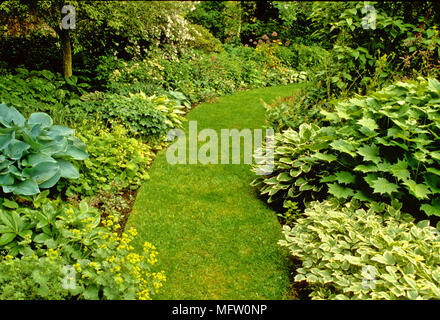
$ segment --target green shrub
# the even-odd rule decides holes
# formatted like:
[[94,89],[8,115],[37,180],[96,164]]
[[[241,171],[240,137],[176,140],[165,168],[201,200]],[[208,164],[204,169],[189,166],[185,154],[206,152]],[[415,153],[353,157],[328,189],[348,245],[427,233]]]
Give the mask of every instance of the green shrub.
[[[18,67],[13,74],[0,75],[0,104],[2,102],[15,107],[26,117],[35,112],[47,112],[58,124],[70,125],[76,121],[69,121],[73,113],[71,110],[81,103],[79,97],[89,85],[84,82],[80,82],[79,77],[73,76],[67,80],[62,77],[61,74],[54,74],[47,70],[37,71],[29,71]],[[80,116],[79,113],[74,116]]]
[[300,90],[290,96],[282,98],[279,96],[276,100],[269,104],[262,102],[265,108],[266,120],[266,125],[272,128],[277,132],[280,132],[289,128],[296,130],[303,123],[313,123],[317,124],[322,117],[319,112],[323,108],[322,103],[316,104],[311,101],[306,93]]
[[77,134],[87,145],[87,150],[89,157],[79,165],[79,169],[80,175],[79,179],[70,181],[61,187],[67,187],[67,195],[95,195],[101,190],[110,190],[112,185],[116,185],[117,189],[134,188],[139,187],[142,182],[149,178],[147,171],[149,165],[153,157],[153,153],[150,146],[140,140],[129,136],[125,128],[115,123],[113,124],[111,129],[106,128],[98,123],[93,124],[90,128],[90,123],[86,122],[78,129]]
[[113,94],[102,94],[96,93],[92,95],[83,96],[82,99],[87,101],[81,107],[83,110],[99,114],[102,119],[110,122],[117,121],[126,127],[127,131],[133,134],[145,137],[159,138],[165,135],[169,129],[180,127],[184,118],[182,117],[184,106],[180,105],[173,99],[169,99],[166,95],[156,96],[155,95],[148,97],[142,92],[135,94],[129,93],[128,96]]
[[74,130],[54,124],[50,116],[40,112],[31,114],[27,121],[14,107],[8,107],[4,104],[0,104],[0,160],[0,184],[4,193],[12,193],[20,195],[31,195],[39,193],[41,189],[53,187],[62,178],[75,179],[79,177],[77,169],[72,165],[71,160],[83,160],[87,158],[87,154],[84,150],[85,146],[81,140],[73,136]]
[[219,52],[223,51],[222,43],[216,38],[204,27],[200,25],[194,24],[189,24],[189,30],[190,34],[193,39],[188,41],[191,48],[200,49],[207,53],[214,52]]
[[429,225],[428,221],[422,221],[417,224],[413,224],[411,216],[400,213],[401,204],[394,201],[393,206],[383,205],[374,205],[367,210],[358,208],[353,202],[339,208],[330,202],[314,202],[306,209],[303,217],[297,219],[294,227],[284,226],[285,239],[279,242],[283,247],[288,247],[292,255],[303,263],[296,271],[295,282],[307,281],[312,291],[310,298],[316,299],[440,299],[440,253],[439,231]]
[[[339,163],[345,159],[339,159],[334,155],[328,152],[330,145],[336,138],[336,130],[332,127],[323,127],[321,128],[314,124],[308,124],[304,123],[299,126],[298,132],[289,128],[282,133],[276,133],[274,137],[274,168],[272,173],[266,176],[262,175],[258,176],[251,184],[257,187],[262,195],[267,195],[269,203],[279,199],[281,200],[302,197],[295,201],[301,200],[306,201],[319,199],[326,194],[325,184],[320,180],[341,168],[343,166]],[[252,170],[256,172],[261,169],[261,165],[254,165]]]
[[150,243],[146,242],[141,253],[135,253],[131,243],[136,235],[136,230],[131,229],[121,234],[119,220],[115,215],[108,215],[106,219],[101,219],[100,213],[96,209],[88,207],[85,202],[81,202],[79,207],[58,201],[52,201],[40,195],[33,203],[37,208],[20,208],[17,203],[8,202],[7,205],[16,209],[0,209],[2,240],[4,240],[4,229],[11,226],[19,228],[24,225],[27,231],[24,235],[22,230],[16,230],[15,237],[7,243],[2,242],[3,260],[0,256],[0,283],[2,290],[0,296],[4,299],[58,299],[62,298],[87,299],[151,299],[151,295],[155,294],[165,280],[164,272],[152,272],[151,268],[157,261],[157,251]]

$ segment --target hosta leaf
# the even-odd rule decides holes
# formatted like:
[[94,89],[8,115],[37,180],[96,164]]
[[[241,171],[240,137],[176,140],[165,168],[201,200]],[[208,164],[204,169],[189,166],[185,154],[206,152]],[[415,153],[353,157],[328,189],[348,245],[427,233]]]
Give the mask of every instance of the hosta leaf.
[[411,178],[410,173],[408,169],[408,162],[399,159],[397,163],[393,164],[390,168],[390,171],[393,176],[403,181],[404,181]]
[[420,199],[427,199],[429,194],[431,194],[431,192],[428,187],[424,184],[418,184],[413,180],[406,180],[406,181],[402,183],[407,186],[412,194],[417,198]]
[[[282,172],[277,176],[277,180],[281,182],[286,182],[292,180],[292,177],[286,172]],[[76,170],[70,162],[64,160],[65,162],[69,164]],[[62,170],[62,176],[65,177],[63,173],[63,167]],[[79,178],[79,173],[78,176]]]
[[50,162],[41,162],[31,168],[27,168],[23,170],[23,174],[33,180],[38,184],[40,184],[52,178],[60,169],[60,167],[58,163]]
[[440,82],[435,79],[430,78],[429,80],[428,78],[428,86],[431,90],[435,92],[439,95],[440,95]]
[[374,193],[387,194],[391,195],[393,192],[397,192],[399,187],[395,184],[388,181],[387,179],[381,177],[377,179],[372,181],[371,187],[373,188],[374,192]]
[[84,151],[81,149],[74,146],[69,146],[65,152],[58,153],[54,154],[54,157],[65,157],[70,158],[76,160],[85,160],[88,156],[88,154]]
[[328,185],[328,192],[338,198],[341,198],[345,199],[354,195],[354,191],[350,188],[343,187],[336,183],[334,183]]
[[274,185],[278,183],[278,181],[275,175],[274,177],[268,178],[264,180],[264,183],[270,185]]
[[0,118],[0,123],[1,123],[7,127],[10,127],[12,123],[20,127],[24,125],[26,120],[25,119],[21,113],[14,107],[8,107],[4,104],[0,105],[0,114],[2,115]]
[[[59,166],[61,170],[61,177],[71,179],[78,179],[79,177],[79,173],[77,169],[73,166],[73,164],[66,160],[60,159],[57,160]],[[290,176],[287,174],[286,172],[287,176]]]
[[36,194],[40,192],[38,185],[35,181],[28,179],[16,185],[13,189],[14,194],[21,195],[32,195]]
[[12,135],[10,134],[0,134],[0,150],[2,150],[7,147],[7,145],[11,142],[12,138]]
[[44,154],[38,153],[36,154],[29,154],[25,160],[27,165],[34,166],[42,162],[51,162],[56,163],[56,160],[54,159],[50,156]]
[[349,172],[345,171],[341,171],[334,174],[338,182],[340,183],[347,184],[354,183],[355,181],[355,176]]
[[299,177],[297,176],[301,175],[302,171],[300,170],[291,169],[290,172],[290,176],[293,177]]
[[33,113],[29,116],[28,123],[30,125],[34,125],[38,124],[42,127],[40,128],[46,128],[52,126],[53,122],[51,117],[48,114],[40,112],[35,112],[37,113]]
[[5,149],[4,154],[8,157],[13,160],[20,160],[24,152],[30,148],[30,145],[26,143],[16,139],[12,139]]
[[5,186],[9,186],[14,184],[14,177],[10,174],[4,174],[0,175],[0,185]]
[[382,160],[379,157],[379,148],[374,144],[369,145],[371,146],[366,145],[362,147],[357,150],[357,153],[363,157],[365,161],[371,161],[377,164]]
[[50,188],[54,186],[59,180],[61,177],[61,170],[58,170],[56,174],[53,177],[39,185],[40,188]]

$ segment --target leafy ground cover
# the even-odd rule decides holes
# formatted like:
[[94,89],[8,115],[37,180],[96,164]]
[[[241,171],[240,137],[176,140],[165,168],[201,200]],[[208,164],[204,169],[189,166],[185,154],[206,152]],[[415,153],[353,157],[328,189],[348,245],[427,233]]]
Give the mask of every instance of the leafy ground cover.
[[[150,170],[150,180],[140,189],[127,225],[136,226],[140,233],[139,243],[135,242],[135,247],[139,247],[144,236],[156,245],[160,254],[160,266],[166,271],[167,281],[158,297],[162,299],[283,299],[289,284],[287,258],[276,244],[281,235],[281,228],[272,210],[257,198],[256,193],[249,184],[252,179],[248,164],[229,164],[207,165],[196,164],[170,165],[167,161],[165,152],[160,152]],[[299,85],[256,89],[221,98],[215,103],[202,103],[189,113],[187,117],[188,121],[197,120],[198,131],[208,127],[214,129],[219,133],[221,128],[261,128],[265,125],[264,110],[259,98],[269,99],[289,95],[298,89]],[[184,129],[188,133],[188,122]]]

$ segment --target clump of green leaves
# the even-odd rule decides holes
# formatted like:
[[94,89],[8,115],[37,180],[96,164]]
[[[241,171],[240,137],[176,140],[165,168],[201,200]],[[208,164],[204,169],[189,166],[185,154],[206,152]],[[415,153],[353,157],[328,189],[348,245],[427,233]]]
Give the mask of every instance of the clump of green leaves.
[[92,129],[86,122],[78,129],[77,135],[87,144],[88,159],[79,164],[79,179],[70,181],[62,186],[67,186],[67,193],[69,196],[78,195],[96,195],[101,190],[109,190],[115,184],[119,190],[127,188],[138,188],[142,182],[149,178],[147,170],[153,158],[154,153],[149,145],[136,138],[127,135],[127,130],[121,125],[117,123],[113,123],[110,129],[105,127],[98,122],[94,124]]
[[22,114],[13,107],[8,107],[4,104],[0,104],[0,184],[4,193],[13,193],[17,195],[31,195],[39,193],[40,189],[51,188],[62,178],[75,179],[79,177],[78,171],[70,161],[75,160],[85,160],[88,154],[84,151],[86,146],[81,140],[73,136],[75,130],[62,126],[54,125],[50,116],[40,112],[31,114],[27,122]]
[[46,198],[47,194],[41,194],[33,199],[32,206],[23,207],[11,201],[4,202],[0,211],[0,274],[1,298],[6,299],[148,299],[162,286],[165,276],[163,272],[153,272],[152,267],[157,261],[157,252],[154,246],[146,241],[141,252],[135,252],[131,242],[137,234],[135,228],[119,233],[120,226],[118,218],[112,214],[102,220],[100,212],[95,208],[90,208],[84,200],[78,205],[67,204],[58,200],[50,200]]
[[317,104],[312,102],[306,93],[301,90],[299,90],[290,96],[281,98],[280,96],[270,104],[263,102],[266,114],[266,126],[273,128],[277,133],[290,128],[296,131],[302,123],[313,123],[318,124],[321,117],[319,112],[322,107],[322,104]]
[[[314,124],[307,124],[305,123],[300,125],[298,131],[288,129],[281,133],[274,134],[274,169],[272,173],[266,176],[262,175],[258,176],[252,183],[252,185],[258,187],[262,195],[267,195],[269,204],[279,198],[284,199],[296,198],[301,197],[305,201],[313,200],[318,198],[325,184],[320,180],[324,177],[330,175],[330,170],[336,170],[342,167],[337,161],[337,157],[328,150],[332,141],[336,140],[336,132],[334,127],[323,127],[321,128]],[[253,166],[253,171],[259,170],[259,165]],[[332,162],[332,166],[328,165]]]
[[333,126],[319,128],[314,125],[302,124],[297,131],[289,129],[275,135],[274,165],[275,169],[271,175],[259,177],[252,183],[259,187],[261,194],[269,194],[269,203],[274,197],[295,198],[301,195],[305,201],[312,199],[321,199],[315,195],[320,190],[322,199],[328,194],[346,200],[353,198],[363,201],[376,201],[389,203],[393,199],[398,199],[403,202],[406,210],[416,213],[422,211],[428,215],[440,216],[440,200],[436,195],[440,190],[440,154],[438,153],[440,132],[439,119],[440,84],[437,80],[420,78],[416,81],[399,82],[367,96],[359,96],[335,103],[334,112],[321,111]]
[[302,267],[296,270],[295,282],[306,280],[312,290],[311,299],[440,299],[440,272],[438,266],[440,262],[440,253],[439,230],[430,226],[427,220],[415,224],[411,216],[400,212],[401,204],[395,200],[392,206],[375,204],[366,210],[358,208],[358,204],[351,202],[342,207],[328,201],[322,203],[314,202],[296,222],[294,227],[283,226],[285,238],[278,243],[289,249],[292,255],[302,261]]
[[170,99],[165,95],[147,97],[143,92],[134,94],[130,92],[127,96],[116,94],[102,94],[96,93],[92,95],[89,94],[82,97],[84,101],[83,109],[92,113],[98,113],[102,119],[111,122],[118,121],[126,128],[129,133],[145,137],[160,138],[164,136],[169,129],[180,127],[184,119],[182,116],[184,113],[184,106],[178,104],[176,100]]

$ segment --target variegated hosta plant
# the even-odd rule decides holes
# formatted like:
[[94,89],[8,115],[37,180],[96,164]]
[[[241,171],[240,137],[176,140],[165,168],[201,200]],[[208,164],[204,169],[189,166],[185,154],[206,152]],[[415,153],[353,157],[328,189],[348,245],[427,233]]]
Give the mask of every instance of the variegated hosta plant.
[[[304,200],[311,200],[316,199],[319,193],[326,184],[320,181],[323,177],[327,176],[341,168],[344,161],[343,156],[339,159],[332,152],[329,148],[331,142],[336,139],[337,133],[333,127],[325,127],[321,128],[314,124],[300,124],[298,131],[288,129],[281,133],[276,133],[274,137],[274,170],[270,175],[264,176],[258,176],[252,183],[253,186],[257,186],[263,195],[268,195],[268,203],[272,202],[277,199],[296,198],[300,196]],[[255,173],[259,166],[257,165],[252,169]]]
[[39,193],[41,189],[50,188],[56,184],[60,178],[68,178],[72,179],[80,177],[78,171],[69,160],[84,160],[87,156],[85,143],[73,136],[74,130],[63,126],[55,125],[49,115],[39,112],[31,114],[27,121],[21,113],[13,107],[8,107],[4,104],[0,104],[0,185],[4,193],[12,193],[18,195],[33,195]]

